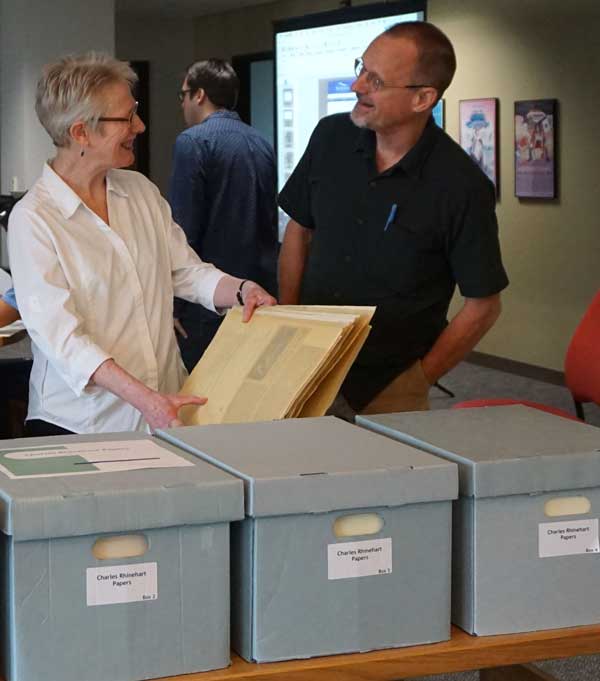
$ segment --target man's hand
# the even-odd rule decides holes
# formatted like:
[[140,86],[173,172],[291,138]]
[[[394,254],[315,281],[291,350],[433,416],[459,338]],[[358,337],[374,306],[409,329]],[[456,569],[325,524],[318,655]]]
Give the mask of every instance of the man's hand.
[[188,335],[185,329],[178,318],[174,318],[173,321],[174,328],[177,333],[185,339],[188,339]]
[[241,295],[244,303],[243,308],[242,321],[245,322],[249,321],[255,309],[262,306],[272,306],[277,304],[277,300],[259,285],[251,281],[247,281],[242,288]]
[[501,311],[501,304],[500,293],[491,296],[482,298],[468,298],[464,300],[463,306],[446,327],[427,354],[422,358],[421,365],[425,378],[433,385],[442,376],[464,359],[496,321]]

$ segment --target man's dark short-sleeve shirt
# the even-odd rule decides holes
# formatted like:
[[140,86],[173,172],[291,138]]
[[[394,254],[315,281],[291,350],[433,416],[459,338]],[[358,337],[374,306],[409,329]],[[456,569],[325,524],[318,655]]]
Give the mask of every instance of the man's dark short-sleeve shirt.
[[372,331],[344,387],[345,393],[352,392],[354,380],[362,402],[368,401],[405,368],[427,353],[445,326],[448,307],[456,285],[465,298],[479,298],[496,294],[509,284],[500,256],[493,185],[462,149],[430,119],[418,143],[393,167],[379,174],[375,166],[375,136],[372,131],[356,128],[346,113],[323,118],[314,131],[306,151],[278,198],[281,208],[299,224],[314,231],[302,285],[301,301],[305,304],[377,305]]

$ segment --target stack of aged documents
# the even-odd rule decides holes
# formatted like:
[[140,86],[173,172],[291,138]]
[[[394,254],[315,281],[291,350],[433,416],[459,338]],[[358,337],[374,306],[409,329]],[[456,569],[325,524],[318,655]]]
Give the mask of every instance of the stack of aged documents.
[[185,425],[260,421],[287,418],[325,415],[371,329],[369,323],[375,311],[374,307],[328,306],[280,306],[257,309],[249,323],[241,323],[242,311],[238,306],[230,310],[210,345],[182,388],[181,393],[208,397],[208,403],[201,407],[186,407],[179,413]]
[[24,337],[25,337],[25,326],[21,319],[11,324],[0,328],[0,346],[9,344],[17,341]]

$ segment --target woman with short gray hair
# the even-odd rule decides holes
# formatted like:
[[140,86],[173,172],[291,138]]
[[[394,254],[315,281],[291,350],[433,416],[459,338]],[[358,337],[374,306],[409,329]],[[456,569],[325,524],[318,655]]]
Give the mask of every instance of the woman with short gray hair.
[[31,435],[123,431],[179,425],[178,410],[186,404],[204,404],[205,398],[177,396],[185,375],[173,330],[172,307],[174,295],[215,310],[243,302],[246,321],[257,306],[275,304],[275,300],[256,283],[237,279],[200,260],[188,246],[183,231],[173,222],[168,204],[145,176],[127,169],[134,162],[133,142],[144,130],[131,89],[137,78],[129,65],[106,55],[90,53],[61,59],[45,67],[37,88],[36,113],[56,146],[56,156],[46,163],[41,176],[12,212],[9,224],[9,251],[19,310],[31,337],[34,360],[30,382],[30,399],[26,432]]
[[81,57],[67,56],[44,67],[43,74],[37,85],[35,110],[41,123],[56,147],[67,147],[70,142],[70,126],[80,119],[87,122],[91,129],[97,129],[107,103],[98,95],[105,86],[120,82],[128,85],[131,90],[137,82],[137,76],[128,63],[119,61],[105,54],[92,52]]

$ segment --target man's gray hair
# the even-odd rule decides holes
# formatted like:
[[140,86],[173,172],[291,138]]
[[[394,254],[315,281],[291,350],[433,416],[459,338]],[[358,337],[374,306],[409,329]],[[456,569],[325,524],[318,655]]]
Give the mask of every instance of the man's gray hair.
[[37,85],[35,109],[41,123],[57,147],[65,147],[69,145],[69,129],[77,121],[87,122],[93,130],[97,127],[99,118],[105,113],[106,104],[102,98],[102,88],[115,83],[124,82],[131,88],[137,81],[137,76],[129,64],[102,53],[89,52],[81,55],[69,55],[45,66]]
[[437,91],[437,103],[453,79],[456,69],[456,58],[454,49],[449,39],[439,28],[428,22],[411,21],[398,23],[387,29],[382,35],[394,38],[403,38],[413,41],[418,51],[417,59],[413,76],[417,81],[434,87]]

